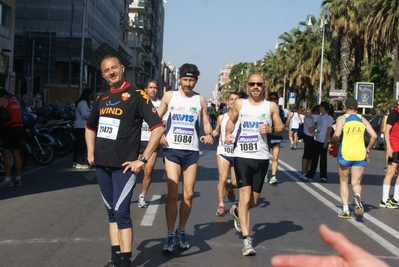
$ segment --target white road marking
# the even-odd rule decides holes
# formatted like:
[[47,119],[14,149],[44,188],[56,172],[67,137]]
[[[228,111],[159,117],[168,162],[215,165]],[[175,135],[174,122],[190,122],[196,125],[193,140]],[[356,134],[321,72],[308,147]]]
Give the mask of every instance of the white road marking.
[[2,240],[0,241],[0,245],[7,245],[30,244],[43,243],[47,244],[52,243],[72,243],[85,242],[89,243],[96,242],[103,242],[107,239],[105,238],[35,238],[37,239],[33,239],[15,240],[16,239],[8,240]]
[[159,200],[161,199],[161,195],[154,195],[151,200],[151,203],[147,206],[146,211],[140,224],[142,226],[152,226],[159,206]]
[[[299,179],[288,173],[284,173],[289,177],[305,190],[319,200],[328,207],[332,210],[338,213],[341,211],[335,204],[331,202],[314,190],[307,184],[313,185],[324,192],[331,196],[340,203],[341,203],[339,196],[333,193],[324,187],[318,184],[314,183],[306,183],[299,181]],[[356,221],[357,220],[350,219],[346,221],[348,221],[360,230],[370,237],[384,248],[390,252],[397,257],[399,257],[399,248],[394,245],[373,231],[363,224]],[[369,220],[377,226],[387,232],[394,237],[399,238],[399,234],[395,229],[388,230],[384,228],[388,226],[368,214],[364,214],[364,217]],[[279,159],[279,163],[285,166],[288,170],[296,172],[298,171],[290,165],[280,160]]]

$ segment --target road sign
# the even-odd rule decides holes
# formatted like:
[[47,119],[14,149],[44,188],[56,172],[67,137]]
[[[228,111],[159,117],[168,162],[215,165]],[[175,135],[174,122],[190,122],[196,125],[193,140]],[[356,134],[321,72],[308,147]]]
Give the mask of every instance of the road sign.
[[289,92],[289,103],[290,105],[295,104],[296,93],[294,92]]
[[346,97],[347,94],[346,93],[344,90],[334,89],[330,89],[329,96],[332,97]]

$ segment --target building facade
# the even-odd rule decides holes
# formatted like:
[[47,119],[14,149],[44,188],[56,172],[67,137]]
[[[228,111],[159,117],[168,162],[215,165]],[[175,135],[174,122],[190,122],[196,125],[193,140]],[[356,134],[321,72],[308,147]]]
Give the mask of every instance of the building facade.
[[224,68],[220,70],[218,77],[218,81],[216,85],[214,90],[211,95],[211,102],[218,106],[222,103],[226,102],[224,98],[223,100],[224,94],[224,85],[230,82],[231,81],[230,76],[230,72],[234,64],[229,64],[224,67]]
[[13,52],[14,50],[14,40],[15,18],[15,0],[0,0],[0,88],[4,88],[10,92],[14,92],[15,88],[14,78],[15,76],[13,64],[14,60]]
[[[14,53],[14,67],[16,75],[16,93],[21,95],[38,92],[43,93],[45,101],[73,102],[77,99],[81,90],[87,87],[92,89],[94,93],[100,92],[108,88],[100,73],[100,63],[102,58],[107,55],[116,55],[125,67],[126,79],[137,87],[141,87],[146,79],[151,78],[161,79],[161,68],[163,37],[164,13],[162,0],[18,0],[16,6]],[[135,21],[131,19],[136,17],[131,6],[136,6],[140,10],[144,10],[140,17],[145,21],[144,29],[137,29]],[[145,48],[146,55],[140,54],[138,46]]]

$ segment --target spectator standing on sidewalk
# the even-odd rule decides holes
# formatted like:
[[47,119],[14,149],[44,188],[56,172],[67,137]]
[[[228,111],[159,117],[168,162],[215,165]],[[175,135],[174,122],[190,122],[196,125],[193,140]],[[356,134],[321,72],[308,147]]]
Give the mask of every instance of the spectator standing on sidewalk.
[[316,122],[315,138],[314,147],[312,153],[312,159],[310,169],[306,174],[300,178],[305,181],[313,181],[314,176],[316,172],[320,156],[320,182],[327,182],[327,159],[328,143],[330,142],[331,134],[333,123],[333,118],[331,114],[335,113],[333,107],[326,102],[321,102],[320,107],[320,115]]
[[303,137],[304,143],[304,150],[302,158],[301,175],[301,177],[305,176],[306,174],[309,170],[312,159],[312,153],[314,145],[315,127],[316,123],[315,123],[318,119],[320,112],[320,105],[315,105],[310,111],[305,113],[299,110],[299,114],[304,116],[304,133]]
[[[235,198],[234,188],[236,188],[237,184],[234,169],[234,148],[233,144],[226,145],[225,140],[226,124],[230,117],[229,115],[232,111],[235,100],[239,98],[239,94],[235,92],[231,92],[228,97],[228,107],[227,113],[222,114],[218,117],[216,126],[212,133],[213,137],[219,136],[219,139],[216,156],[216,161],[218,169],[219,178],[217,186],[217,192],[219,203],[217,211],[216,216],[225,216],[225,209],[224,200],[227,190],[227,194],[229,201],[234,202]],[[239,125],[237,123],[232,135],[236,135],[237,130]],[[230,170],[230,183],[228,183],[228,176]]]
[[[264,179],[268,169],[270,156],[267,138],[267,134],[281,135],[284,130],[284,126],[281,120],[278,107],[275,102],[267,101],[265,97],[266,86],[263,76],[254,74],[249,77],[246,87],[249,97],[246,99],[237,99],[234,104],[229,120],[226,126],[226,144],[231,144],[235,139],[234,160],[234,168],[239,190],[239,200],[238,207],[234,204],[230,209],[230,213],[234,218],[234,223],[236,230],[242,233],[243,243],[242,255],[246,256],[256,254],[255,250],[252,245],[252,238],[250,235],[250,209],[256,205],[263,187]],[[235,137],[232,133],[237,122],[241,123]]]
[[[370,124],[369,121],[357,113],[358,104],[356,99],[350,97],[345,100],[344,107],[346,114],[339,116],[336,121],[336,128],[330,144],[330,150],[332,144],[338,142],[338,172],[340,179],[340,194],[343,207],[338,216],[345,219],[351,218],[348,204],[349,196],[348,182],[350,172],[351,178],[351,187],[354,194],[354,198],[355,208],[354,212],[356,216],[363,216],[364,210],[361,199],[362,188],[361,183],[366,163],[377,137],[377,135]],[[366,130],[370,137],[370,141],[366,149],[364,145],[364,136]]]
[[[0,91],[0,108],[5,109],[11,113],[11,118],[7,121],[0,125],[0,138],[2,142],[2,151],[4,167],[4,174],[5,176],[2,182],[0,182],[0,188],[7,188],[15,186],[23,186],[21,177],[22,171],[22,163],[20,155],[20,144],[23,133],[23,122],[22,117],[21,108],[17,100],[12,96],[8,92],[8,91],[2,88]],[[11,153],[14,159],[15,175],[14,179],[11,178],[11,167],[12,169]]]
[[[109,223],[108,227],[111,246],[111,260],[104,266],[109,267],[131,267],[133,228],[130,213],[130,203],[137,176],[152,154],[158,146],[164,130],[163,124],[149,98],[143,90],[137,90],[125,79],[124,74],[125,69],[116,56],[105,56],[101,62],[102,75],[109,85],[110,89],[102,93],[97,97],[86,125],[86,130],[85,134],[88,153],[88,161],[90,165],[95,164],[97,177],[101,195],[107,211]],[[141,129],[144,118],[152,131],[147,147],[139,157]]]
[[73,155],[73,168],[82,169],[88,169],[89,167],[85,162],[87,150],[86,146],[85,135],[85,128],[88,117],[89,118],[91,110],[91,97],[92,93],[91,89],[86,88],[82,92],[79,98],[75,104],[75,117],[76,119],[74,124],[75,134],[75,147]]

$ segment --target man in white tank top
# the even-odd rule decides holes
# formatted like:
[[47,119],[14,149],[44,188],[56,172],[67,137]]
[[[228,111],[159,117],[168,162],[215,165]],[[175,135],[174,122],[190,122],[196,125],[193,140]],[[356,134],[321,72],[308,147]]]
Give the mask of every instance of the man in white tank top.
[[[267,140],[267,134],[282,135],[284,127],[279,114],[279,109],[276,103],[265,100],[265,92],[266,88],[264,78],[257,74],[253,74],[249,78],[246,88],[249,96],[248,99],[237,99],[234,104],[229,120],[226,126],[226,143],[229,144],[234,141],[234,167],[239,190],[239,199],[238,208],[235,204],[231,207],[230,212],[234,218],[234,224],[237,231],[242,232],[244,246],[241,253],[245,256],[257,254],[252,246],[252,238],[250,235],[250,209],[256,205],[263,187],[264,179],[268,169],[270,156]],[[240,124],[236,137],[233,134],[234,126],[238,120]]]
[[[213,145],[212,129],[207,112],[206,99],[193,90],[197,82],[200,73],[196,65],[186,63],[179,68],[179,80],[180,86],[178,91],[169,91],[164,94],[158,112],[159,116],[162,117],[168,112],[164,135],[160,142],[164,147],[163,151],[168,189],[165,209],[168,232],[166,243],[163,248],[163,253],[172,253],[176,244],[182,249],[189,249],[189,244],[186,239],[185,228],[191,210],[199,156],[199,142],[209,145]],[[179,192],[178,187],[181,174],[184,183],[180,207],[178,210],[177,203]],[[201,122],[204,128],[204,136],[199,137],[199,129]],[[175,232],[175,223],[179,213],[179,218],[178,227]]]

